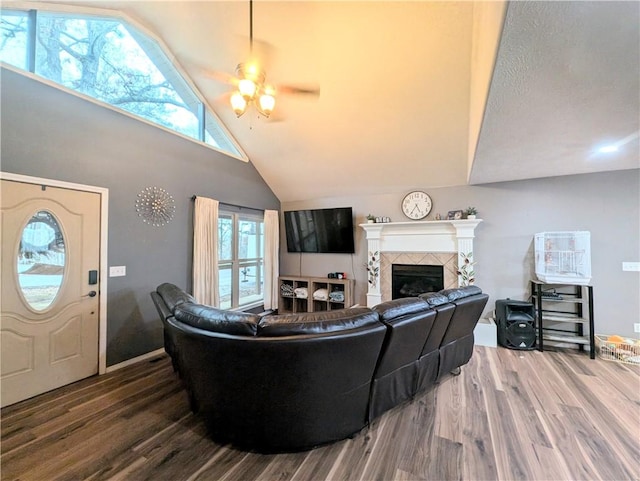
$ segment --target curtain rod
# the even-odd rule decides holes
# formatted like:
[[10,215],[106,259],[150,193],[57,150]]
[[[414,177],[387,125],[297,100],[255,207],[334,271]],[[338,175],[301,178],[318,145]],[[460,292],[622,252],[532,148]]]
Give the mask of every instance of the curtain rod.
[[[267,209],[261,208],[257,208],[245,206],[219,201],[220,204],[241,209],[248,209],[256,211],[264,211]],[[192,201],[195,201],[198,196],[194,194],[191,198]]]

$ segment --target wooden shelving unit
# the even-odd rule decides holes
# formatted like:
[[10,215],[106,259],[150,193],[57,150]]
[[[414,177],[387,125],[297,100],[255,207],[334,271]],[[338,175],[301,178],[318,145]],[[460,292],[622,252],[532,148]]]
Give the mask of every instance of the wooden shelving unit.
[[557,345],[576,345],[580,350],[584,350],[584,346],[589,346],[590,358],[594,359],[596,354],[593,311],[593,287],[588,285],[554,284],[531,280],[531,295],[537,313],[538,350],[543,351],[545,343]]
[[[278,313],[285,313],[312,312],[335,310],[353,306],[354,279],[337,279],[316,277],[282,276],[279,279],[279,298]],[[339,291],[343,293],[344,297],[343,301],[335,301],[330,298],[324,300],[318,299],[314,299],[314,293],[321,289],[326,289],[328,295],[333,292]],[[295,290],[305,288],[307,292],[307,298],[296,296]],[[288,287],[283,289],[283,285]]]

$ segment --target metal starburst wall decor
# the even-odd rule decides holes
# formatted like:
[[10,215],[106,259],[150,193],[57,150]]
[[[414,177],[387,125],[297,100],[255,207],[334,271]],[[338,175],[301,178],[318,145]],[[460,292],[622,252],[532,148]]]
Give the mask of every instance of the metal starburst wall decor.
[[144,188],[137,196],[136,203],[136,211],[143,221],[155,227],[160,227],[169,223],[173,218],[175,211],[175,203],[173,197],[163,188],[153,186]]

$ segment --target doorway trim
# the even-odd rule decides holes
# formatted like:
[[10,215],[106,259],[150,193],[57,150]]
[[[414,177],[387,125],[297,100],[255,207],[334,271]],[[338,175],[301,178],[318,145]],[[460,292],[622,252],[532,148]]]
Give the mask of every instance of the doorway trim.
[[43,178],[5,172],[0,171],[0,179],[32,184],[42,185],[80,191],[96,193],[100,194],[100,262],[100,285],[99,318],[98,375],[106,374],[107,315],[108,275],[107,249],[108,247],[108,198],[109,192],[107,188]]

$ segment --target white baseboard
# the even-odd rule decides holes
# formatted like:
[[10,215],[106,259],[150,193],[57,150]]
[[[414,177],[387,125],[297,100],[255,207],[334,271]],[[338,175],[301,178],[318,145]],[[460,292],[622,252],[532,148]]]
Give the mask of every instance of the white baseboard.
[[490,347],[497,347],[497,326],[492,318],[484,318],[479,321],[474,330],[475,345],[478,345]]
[[136,357],[108,367],[106,369],[106,373],[112,372],[125,367],[165,354],[164,348],[161,348],[154,351],[149,352],[140,356]]

